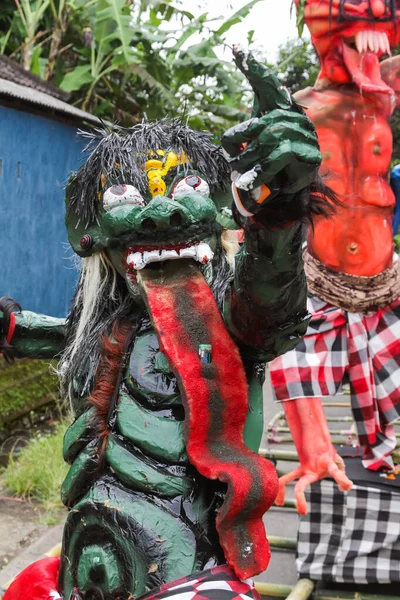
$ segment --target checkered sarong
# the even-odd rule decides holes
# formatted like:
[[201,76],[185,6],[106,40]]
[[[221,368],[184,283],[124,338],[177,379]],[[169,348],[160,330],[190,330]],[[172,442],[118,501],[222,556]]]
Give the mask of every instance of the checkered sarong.
[[139,597],[137,600],[162,600],[166,599],[171,600],[261,600],[260,596],[255,589],[253,581],[249,580],[243,581],[237,578],[232,569],[226,565],[221,565],[212,569],[191,575],[183,578],[163,585]]
[[306,494],[308,506],[308,514],[301,517],[298,534],[296,565],[299,576],[317,580],[362,584],[373,583],[385,584],[400,581],[400,493],[355,485],[349,492],[344,494],[337,489],[337,485],[332,480],[323,480],[311,485]]
[[326,303],[315,296],[309,296],[308,309],[312,316],[306,335],[296,348],[270,363],[271,381],[276,400],[281,401],[303,397],[317,397],[334,395],[340,391],[344,376],[348,377],[350,383],[352,412],[361,446],[365,446],[363,463],[366,468],[376,469],[383,465],[391,468],[393,464],[390,454],[397,444],[392,423],[400,416],[400,298],[391,304],[372,313],[350,313]]

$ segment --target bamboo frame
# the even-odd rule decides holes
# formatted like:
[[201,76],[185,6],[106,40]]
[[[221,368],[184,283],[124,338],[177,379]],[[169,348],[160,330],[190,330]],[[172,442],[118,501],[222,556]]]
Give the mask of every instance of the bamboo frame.
[[297,452],[293,451],[273,450],[268,448],[261,448],[259,451],[259,455],[267,459],[274,461],[278,461],[278,460],[298,462],[299,460]]
[[277,548],[291,551],[296,550],[297,542],[295,538],[290,538],[278,536],[268,536],[268,541],[271,548]]
[[283,598],[287,600],[308,600],[312,596],[313,600],[399,600],[399,596],[395,596],[383,594],[371,594],[358,591],[354,592],[323,590],[318,590],[314,591],[315,583],[308,579],[300,579],[295,586],[290,586],[279,584],[275,584],[260,582],[255,582],[255,588],[263,597],[279,598]]

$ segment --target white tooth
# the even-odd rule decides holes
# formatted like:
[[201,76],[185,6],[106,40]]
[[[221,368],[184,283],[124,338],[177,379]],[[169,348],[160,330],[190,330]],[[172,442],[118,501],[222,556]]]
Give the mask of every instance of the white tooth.
[[382,52],[382,47],[383,41],[381,32],[377,32],[376,36],[377,42],[377,47],[378,45],[377,52]]
[[373,48],[373,41],[372,32],[368,31],[367,34],[367,38],[368,50],[372,52],[374,51]]
[[357,32],[355,38],[356,47],[359,53],[361,54],[363,51],[362,46],[363,48],[362,36],[362,32]]
[[144,265],[146,265],[150,263],[155,262],[160,260],[160,253],[157,249],[152,251],[145,251],[143,254],[143,259]]
[[378,42],[376,32],[372,31],[371,33],[370,31],[370,39],[372,44],[373,52],[377,52],[378,50]]
[[368,51],[368,32],[366,31],[362,31],[361,33],[363,52],[364,53]]
[[184,248],[180,249],[179,254],[180,257],[183,258],[194,258],[196,255],[196,247],[194,246],[186,248]]
[[365,34],[365,35],[367,42],[367,52],[371,52],[373,51],[372,48],[371,33],[370,31],[366,31]]
[[128,255],[127,260],[127,264],[133,268],[136,269],[141,269],[145,266],[145,262],[144,262],[142,253],[138,252],[136,252]]
[[384,44],[385,40],[384,41],[384,36],[383,32],[377,32],[378,46],[378,52],[383,53],[385,52]]
[[161,260],[171,260],[179,258],[179,257],[178,253],[174,250],[162,250],[161,253]]
[[385,32],[383,33],[384,37],[384,48],[386,53],[390,55],[391,55],[391,51],[389,39],[387,34]]
[[202,264],[205,264],[212,260],[214,254],[209,245],[205,243],[200,243],[196,248],[196,260]]

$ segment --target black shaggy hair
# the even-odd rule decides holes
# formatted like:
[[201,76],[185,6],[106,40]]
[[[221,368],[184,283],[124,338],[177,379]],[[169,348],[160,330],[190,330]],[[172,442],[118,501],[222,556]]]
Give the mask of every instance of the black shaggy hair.
[[177,153],[185,152],[187,160],[186,164],[181,164],[178,168],[184,172],[194,168],[206,174],[211,191],[226,190],[230,180],[230,171],[228,163],[221,148],[211,142],[211,134],[205,131],[194,131],[177,119],[165,119],[153,122],[145,121],[130,128],[117,126],[98,128],[91,132],[79,132],[88,142],[83,154],[91,153],[89,158],[72,177],[68,185],[69,208],[88,224],[96,219],[98,200],[98,194],[102,189],[105,176],[107,181],[106,186],[126,183],[133,184],[143,196],[148,188],[147,176],[142,166],[149,157],[149,150],[155,151],[161,149],[167,152],[171,150]]

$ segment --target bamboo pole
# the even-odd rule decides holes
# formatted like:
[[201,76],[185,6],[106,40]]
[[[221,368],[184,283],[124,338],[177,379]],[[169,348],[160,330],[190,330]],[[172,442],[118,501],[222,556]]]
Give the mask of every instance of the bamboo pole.
[[[267,438],[267,442],[270,444],[290,443],[294,443],[292,437],[286,436],[281,437],[277,436],[272,435],[274,434],[269,434]],[[337,445],[342,445],[346,443],[349,437],[353,437],[351,436],[347,435],[340,438],[332,438],[331,440],[332,444]],[[347,439],[343,439],[345,436]]]
[[[334,435],[344,436],[346,437],[355,435],[355,432],[350,429],[344,430],[337,430],[332,429],[329,434]],[[276,427],[275,429],[274,427],[274,432],[279,433],[290,433],[290,429],[287,427]],[[396,436],[400,436],[400,433],[396,433]]]
[[275,461],[279,460],[288,461],[298,462],[299,460],[297,452],[293,451],[273,450],[268,448],[260,448],[259,455],[270,460]]
[[291,538],[276,536],[268,536],[268,541],[271,547],[276,548],[290,550],[295,550],[296,548],[297,542],[295,538]]
[[276,422],[280,420],[286,420],[284,411],[283,411],[276,413],[272,418],[270,422],[268,423],[267,428],[268,431],[274,427]]
[[288,595],[292,592],[293,588],[290,586],[278,584],[259,582],[255,582],[255,587],[258,592],[262,596],[277,598],[282,598],[286,599]]
[[288,499],[287,501],[286,499],[282,507],[277,507],[280,508],[288,508],[297,509],[297,505],[295,500],[293,499]]
[[399,595],[395,596],[383,594],[374,594],[366,593],[358,591],[354,592],[323,590],[321,590],[313,593],[313,600],[399,600]]
[[356,592],[321,590],[313,591],[314,583],[307,579],[300,579],[294,587],[285,585],[260,582],[255,582],[255,588],[262,596],[276,598],[283,598],[287,600],[308,600],[312,594],[313,600],[399,600],[399,596],[395,596],[383,594],[371,594],[358,591]]
[[308,600],[311,595],[314,591],[315,583],[309,579],[304,578],[299,580],[294,587],[291,592],[287,597],[286,600]]
[[326,401],[328,402],[323,402],[323,407],[335,407],[350,408],[352,404],[348,403],[338,402]]
[[351,416],[347,416],[344,415],[340,416],[326,416],[327,423],[328,422],[347,422],[351,423],[353,422],[353,418]]

